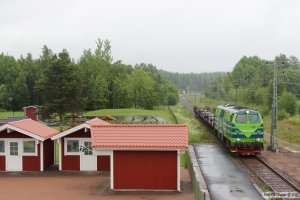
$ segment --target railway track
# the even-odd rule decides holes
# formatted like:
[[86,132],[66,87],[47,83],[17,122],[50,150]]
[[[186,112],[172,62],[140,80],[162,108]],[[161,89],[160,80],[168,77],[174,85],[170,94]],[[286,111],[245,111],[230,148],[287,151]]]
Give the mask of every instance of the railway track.
[[242,163],[248,168],[247,170],[251,171],[256,177],[254,177],[250,175],[250,178],[256,183],[261,186],[262,186],[262,182],[263,183],[269,187],[272,191],[276,193],[290,195],[294,197],[294,199],[300,199],[300,189],[299,184],[292,181],[291,181],[280,172],[267,163],[262,159],[258,156],[253,156],[251,157],[237,157],[240,161]]
[[[271,166],[258,156],[254,156],[248,157],[235,156],[234,159],[239,167],[242,168],[244,172],[248,175],[252,182],[258,185],[260,189],[264,190],[266,185],[268,186],[270,190],[278,194],[282,194],[286,193],[286,195],[292,195],[294,199],[300,199],[300,184],[296,182],[292,181],[276,169]],[[185,97],[181,97],[181,101],[184,106],[192,112],[193,112],[193,107],[188,101]],[[286,199],[285,197],[281,199]],[[221,147],[225,150],[225,148]]]
[[186,107],[188,109],[194,114],[193,111],[193,105],[189,103],[185,96],[180,96],[180,100],[184,107]]

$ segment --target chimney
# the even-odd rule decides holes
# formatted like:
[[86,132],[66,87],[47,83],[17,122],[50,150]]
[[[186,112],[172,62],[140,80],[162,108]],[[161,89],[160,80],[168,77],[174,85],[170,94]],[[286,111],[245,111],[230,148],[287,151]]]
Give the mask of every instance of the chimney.
[[37,121],[38,119],[38,106],[28,106],[23,108],[24,112],[24,116],[25,116],[32,119],[33,120]]

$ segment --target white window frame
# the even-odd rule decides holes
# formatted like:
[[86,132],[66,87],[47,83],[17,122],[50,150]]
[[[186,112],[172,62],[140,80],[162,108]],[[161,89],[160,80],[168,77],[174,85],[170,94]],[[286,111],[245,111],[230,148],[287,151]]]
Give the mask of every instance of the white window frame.
[[[80,151],[81,139],[84,139],[82,138],[64,138],[64,155],[68,156],[69,155],[80,155]],[[70,140],[77,140],[79,144],[79,147],[78,152],[67,152],[67,141],[68,141]]]
[[4,143],[4,152],[0,152],[0,155],[6,155],[6,144],[7,146],[6,141],[7,140],[1,139],[0,140],[1,141],[5,142]]
[[[38,150],[37,145],[38,147],[38,141],[35,139],[21,139],[21,152],[22,156],[38,156]],[[28,153],[24,152],[24,142],[29,142],[27,141],[31,141],[35,142],[35,153]]]

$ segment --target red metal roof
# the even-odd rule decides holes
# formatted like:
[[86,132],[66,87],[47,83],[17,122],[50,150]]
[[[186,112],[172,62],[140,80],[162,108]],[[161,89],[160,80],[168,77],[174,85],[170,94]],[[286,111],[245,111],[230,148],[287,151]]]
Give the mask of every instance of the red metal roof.
[[10,122],[8,124],[15,127],[31,133],[40,137],[47,139],[59,133],[59,131],[41,123],[33,120],[31,119],[26,119],[18,121]]
[[188,129],[186,125],[163,125],[149,124],[145,125],[139,124],[128,124],[124,125],[116,124],[110,124],[112,125],[91,126],[91,132],[93,144],[93,148],[106,149],[163,149],[187,149],[188,145]]

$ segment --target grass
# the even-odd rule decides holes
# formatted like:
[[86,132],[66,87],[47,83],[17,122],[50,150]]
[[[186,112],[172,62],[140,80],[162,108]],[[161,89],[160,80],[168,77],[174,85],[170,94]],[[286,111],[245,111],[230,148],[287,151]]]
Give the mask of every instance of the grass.
[[[194,93],[190,94],[187,94],[186,97],[191,104],[197,106],[203,106],[211,108],[215,108],[218,104],[217,100],[208,98],[203,95],[202,95],[198,93]],[[225,102],[221,100],[220,103],[221,104],[225,104]]]
[[[300,131],[299,133],[300,127],[300,115],[298,115],[284,120],[278,121],[278,128],[277,133],[279,138],[289,142],[296,143],[300,144]],[[269,116],[265,117],[264,118],[264,122],[265,130],[270,133],[271,131],[271,117]]]
[[168,110],[167,107],[159,107],[154,110],[136,109],[104,109],[86,112],[84,115],[87,116],[103,116],[107,115],[114,116],[121,116],[140,115],[146,115],[159,116],[163,118],[168,122],[171,123],[175,123],[173,118],[171,114]]
[[[12,111],[0,111],[0,118],[3,118],[12,117],[13,115]],[[24,116],[24,112],[22,111],[15,111],[14,114],[14,116]]]
[[180,155],[180,166],[186,168],[186,165],[185,154],[183,151]]
[[59,164],[59,143],[55,143],[55,163],[58,164]]
[[172,109],[174,113],[178,120],[179,124],[186,124],[188,127],[188,132],[189,144],[194,143],[215,143],[216,141],[214,137],[210,132],[210,131],[194,118],[191,112],[185,108],[180,104],[181,105],[179,105],[172,107]]

